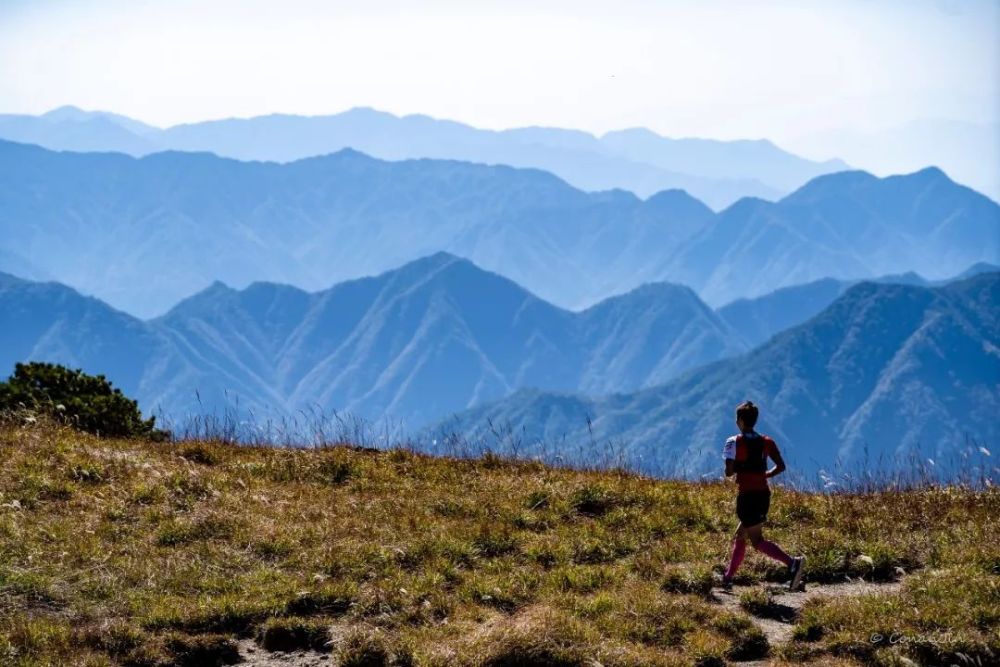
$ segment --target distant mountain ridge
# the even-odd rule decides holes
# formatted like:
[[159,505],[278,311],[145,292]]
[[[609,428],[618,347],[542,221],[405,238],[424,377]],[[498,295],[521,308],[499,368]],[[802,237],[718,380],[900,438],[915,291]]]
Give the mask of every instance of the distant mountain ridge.
[[869,465],[914,455],[934,458],[940,466],[955,465],[956,452],[970,443],[993,443],[1000,434],[996,417],[1000,401],[1000,273],[988,273],[937,288],[892,284],[862,283],[851,288],[810,321],[778,335],[752,351],[689,372],[661,386],[635,392],[594,398],[526,390],[502,401],[470,410],[429,430],[428,440],[457,433],[475,443],[490,439],[484,425],[488,419],[522,440],[521,451],[529,456],[543,442],[556,443],[577,458],[601,460],[609,441],[622,450],[628,462],[646,471],[661,474],[696,476],[719,469],[722,442],[733,429],[733,406],[749,397],[763,407],[760,430],[775,436],[796,473],[810,475],[839,466],[860,473]]
[[[855,280],[919,270],[932,279],[944,279],[979,261],[995,264],[1000,253],[1000,207],[990,199],[953,182],[941,170],[931,167],[911,174],[880,179],[865,172],[846,172],[818,177],[776,204],[746,198],[718,215],[716,224],[708,225],[687,241],[682,251],[673,256],[664,271],[675,282],[689,285],[711,303],[726,302],[736,298],[761,295],[779,287],[831,277]],[[972,242],[980,248],[971,257],[966,251]],[[783,285],[774,285],[774,276],[782,276]]]
[[374,274],[441,250],[468,258],[486,269],[502,274],[558,306],[579,310],[645,283],[666,282],[688,285],[712,306],[827,277],[856,279],[921,269],[932,279],[950,276],[976,262],[1000,263],[1000,206],[933,169],[881,180],[859,171],[822,176],[776,204],[747,198],[718,214],[682,191],[664,191],[643,201],[624,191],[582,193],[547,172],[437,160],[385,162],[351,151],[285,164],[234,161],[201,153],[161,152],[138,160],[121,154],[58,153],[27,145],[0,141],[0,270],[21,271],[66,283],[141,317],[157,316],[184,297],[218,280],[239,287],[266,280],[314,291],[340,281]]
[[[766,295],[752,299],[739,299],[716,310],[719,316],[737,331],[751,348],[758,345],[778,333],[808,320],[822,311],[852,286],[863,281],[850,281],[827,278],[805,284],[782,288]],[[865,282],[874,282],[923,286],[934,286],[1000,270],[1000,266],[984,263],[978,263],[950,280],[942,281],[929,281],[914,272],[871,279]]]
[[32,283],[0,274],[0,368],[29,360],[59,362],[105,374],[149,410],[157,409],[175,417],[223,410],[236,404],[260,414],[291,414],[302,409],[348,412],[374,420],[389,418],[415,427],[525,387],[604,392],[631,389],[659,383],[695,366],[745,350],[741,340],[689,289],[665,284],[651,285],[575,314],[546,303],[505,278],[483,271],[466,260],[439,253],[376,277],[348,282],[311,294],[289,286],[257,282],[240,291],[218,283],[183,301],[161,318],[144,323],[57,283]]
[[139,400],[142,408],[175,418],[231,410],[265,420],[304,411],[350,413],[426,431],[417,442],[432,451],[457,431],[479,446],[499,431],[521,440],[521,454],[530,455],[542,440],[565,460],[606,461],[609,440],[627,462],[654,474],[694,476],[715,469],[721,441],[731,428],[732,406],[749,396],[765,407],[761,429],[777,438],[799,475],[918,452],[946,464],[967,436],[987,445],[999,435],[995,417],[1000,400],[1000,272],[985,273],[940,287],[870,283],[854,285],[817,316],[774,337],[748,354],[740,336],[685,287],[650,284],[576,314],[549,305],[510,281],[450,255],[438,253],[374,278],[351,281],[317,293],[262,282],[239,291],[218,283],[184,301],[158,320],[143,322],[57,283],[36,283],[0,274],[0,368],[29,360],[52,361],[103,374]]
[[538,127],[493,131],[422,115],[397,116],[363,107],[328,116],[300,116],[284,114],[183,124],[161,130],[116,114],[63,107],[39,116],[0,115],[0,138],[40,145],[53,150],[119,151],[138,157],[165,150],[206,151],[235,159],[289,162],[351,148],[380,159],[395,160],[427,158],[448,159],[547,170],[582,190],[595,191],[621,188],[645,198],[661,190],[682,189],[718,210],[747,195],[775,200],[821,174],[848,169],[839,159],[816,163],[788,153],[767,141],[723,141],[704,139],[668,139],[643,128],[610,132],[599,138],[583,131]]

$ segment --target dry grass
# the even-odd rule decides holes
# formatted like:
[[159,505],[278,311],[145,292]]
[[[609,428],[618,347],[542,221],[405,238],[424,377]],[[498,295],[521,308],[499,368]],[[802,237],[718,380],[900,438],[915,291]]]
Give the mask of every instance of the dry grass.
[[[572,471],[490,457],[474,460],[437,459],[404,451],[372,452],[343,447],[297,450],[192,442],[171,445],[98,439],[59,427],[5,425],[0,434],[0,665],[110,665],[227,664],[235,659],[235,638],[256,637],[265,647],[310,646],[332,651],[333,664],[526,665],[710,665],[771,655],[789,663],[812,659],[820,664],[890,663],[902,656],[923,664],[994,663],[1000,650],[1000,553],[995,546],[1000,514],[1000,492],[952,488],[860,495],[818,495],[776,490],[770,535],[789,549],[807,554],[813,580],[838,581],[846,575],[888,579],[915,570],[899,595],[822,601],[806,606],[790,645],[770,648],[748,614],[725,610],[710,597],[710,578],[727,556],[728,534],[734,527],[731,485],[660,481],[626,474]],[[739,577],[742,584],[781,579],[781,570],[751,553]],[[747,607],[767,602],[748,598]]]

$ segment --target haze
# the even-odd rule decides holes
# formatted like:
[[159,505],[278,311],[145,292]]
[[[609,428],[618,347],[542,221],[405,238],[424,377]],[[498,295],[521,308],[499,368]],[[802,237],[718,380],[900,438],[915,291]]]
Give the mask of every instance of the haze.
[[273,113],[325,114],[365,105],[399,114],[422,113],[489,128],[545,125],[601,131],[641,125],[665,135],[723,138],[766,138],[815,158],[840,157],[879,172],[920,167],[935,160],[935,147],[923,147],[900,159],[892,145],[872,151],[872,135],[906,130],[925,135],[944,123],[974,137],[970,143],[991,158],[1000,156],[996,128],[1000,113],[1000,4],[989,1],[762,1],[731,3],[718,1],[526,2],[402,2],[241,1],[63,0],[41,3],[17,0],[0,3],[0,98],[3,112],[40,113],[64,104],[119,112],[159,126],[204,119]]

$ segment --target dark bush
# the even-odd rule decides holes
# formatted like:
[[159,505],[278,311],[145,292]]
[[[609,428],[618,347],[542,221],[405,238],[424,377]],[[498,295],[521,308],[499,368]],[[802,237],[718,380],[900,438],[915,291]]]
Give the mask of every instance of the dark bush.
[[166,644],[174,659],[172,664],[182,667],[218,667],[236,664],[242,661],[235,641],[223,635],[210,634],[197,636],[175,635],[168,638]]
[[26,364],[18,363],[12,376],[4,383],[0,383],[0,412],[26,409],[47,415],[81,430],[107,437],[139,437],[164,439],[167,434],[154,428],[155,418],[143,419],[136,402],[128,398],[102,375],[93,376],[55,364],[33,362]]

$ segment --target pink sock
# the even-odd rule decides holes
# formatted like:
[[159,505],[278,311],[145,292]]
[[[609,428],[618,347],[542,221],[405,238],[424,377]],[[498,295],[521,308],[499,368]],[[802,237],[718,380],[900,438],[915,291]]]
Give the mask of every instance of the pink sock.
[[724,575],[727,579],[732,578],[743,560],[745,553],[745,548],[746,544],[745,540],[734,540],[730,564]]
[[759,551],[764,554],[789,566],[792,562],[792,558],[786,553],[776,544],[766,540],[762,540],[754,547]]

